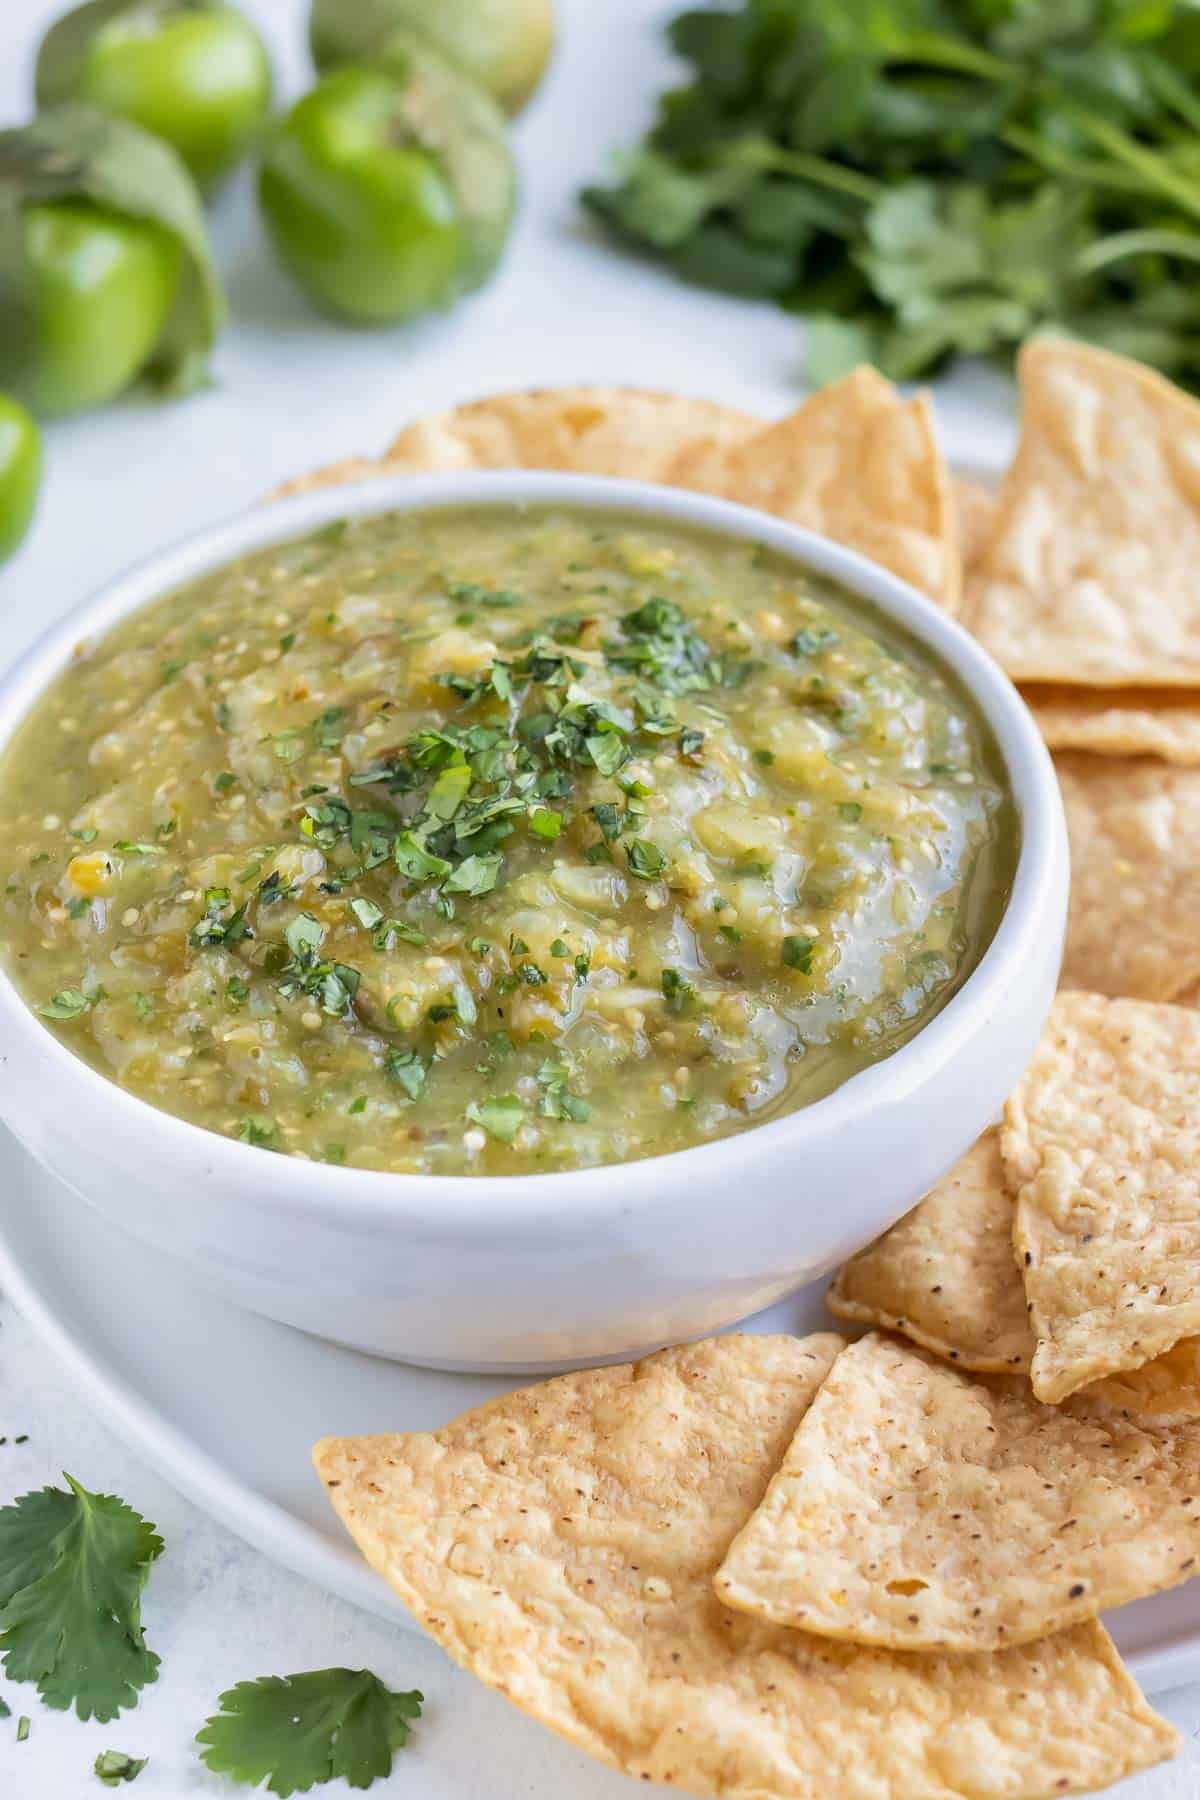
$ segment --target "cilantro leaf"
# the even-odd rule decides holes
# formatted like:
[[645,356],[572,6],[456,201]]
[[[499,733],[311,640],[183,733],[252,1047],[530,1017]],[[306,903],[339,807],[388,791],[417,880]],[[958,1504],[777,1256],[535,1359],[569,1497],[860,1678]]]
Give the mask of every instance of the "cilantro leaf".
[[519,1096],[511,1094],[491,1096],[480,1102],[469,1102],[465,1114],[472,1122],[481,1126],[491,1136],[507,1144],[512,1143],[524,1119],[524,1106]]
[[220,1711],[208,1718],[197,1735],[201,1758],[209,1769],[252,1786],[266,1781],[268,1792],[281,1797],[307,1792],[314,1786],[343,1776],[350,1787],[364,1789],[390,1773],[394,1751],[407,1745],[411,1722],[420,1717],[423,1697],[419,1691],[393,1693],[369,1671],[333,1668],[281,1677],[267,1677],[239,1683],[219,1696]]
[[48,1488],[28,1493],[0,1511],[0,1654],[11,1679],[35,1681],[44,1704],[64,1711],[73,1705],[80,1719],[113,1720],[123,1708],[135,1705],[141,1688],[155,1679],[160,1659],[145,1646],[139,1603],[150,1566],[164,1548],[154,1528],[117,1497],[90,1493],[67,1474],[68,1490]]

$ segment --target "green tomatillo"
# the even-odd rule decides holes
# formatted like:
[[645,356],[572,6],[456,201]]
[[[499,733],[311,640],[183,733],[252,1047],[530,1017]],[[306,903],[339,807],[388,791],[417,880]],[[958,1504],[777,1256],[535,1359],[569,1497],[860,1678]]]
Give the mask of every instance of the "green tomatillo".
[[203,189],[216,184],[251,147],[267,115],[271,94],[271,71],[265,48],[255,28],[239,10],[218,0],[89,0],[52,26],[41,44],[36,67],[36,96],[41,108],[78,100],[144,127],[173,146]]
[[552,0],[313,0],[309,32],[314,63],[322,73],[348,62],[371,63],[397,31],[417,35],[488,92],[512,115],[524,106],[540,83],[553,46],[554,20]]
[[185,392],[202,381],[222,309],[197,189],[177,155],[166,145],[132,124],[80,106],[65,106],[39,115],[29,126],[0,133],[0,384],[16,392],[36,412],[52,416],[102,404],[145,375],[169,392]]
[[34,512],[41,481],[42,463],[41,441],[37,426],[26,410],[9,396],[0,393],[0,562],[5,561],[16,549],[26,534]]
[[260,174],[260,201],[269,232],[282,262],[320,308],[359,325],[393,323],[451,303],[487,279],[501,255],[515,199],[515,176],[500,112],[485,94],[422,46],[393,44],[375,68],[347,66],[324,78],[278,125],[267,142]]

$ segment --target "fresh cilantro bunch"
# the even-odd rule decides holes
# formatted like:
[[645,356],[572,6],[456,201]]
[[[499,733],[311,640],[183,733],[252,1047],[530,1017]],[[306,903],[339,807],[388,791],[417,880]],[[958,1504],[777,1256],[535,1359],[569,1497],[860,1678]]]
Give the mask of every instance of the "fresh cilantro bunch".
[[777,302],[809,316],[811,374],[823,381],[866,358],[899,380],[926,374],[958,354],[1005,351],[1039,328],[1079,335],[1157,365],[1176,378],[1200,386],[1200,9],[1195,0],[735,0],[680,14],[669,29],[672,46],[692,71],[689,83],[665,95],[649,138],[621,160],[619,186],[586,191],[584,201],[624,242],[652,251],[685,279]]

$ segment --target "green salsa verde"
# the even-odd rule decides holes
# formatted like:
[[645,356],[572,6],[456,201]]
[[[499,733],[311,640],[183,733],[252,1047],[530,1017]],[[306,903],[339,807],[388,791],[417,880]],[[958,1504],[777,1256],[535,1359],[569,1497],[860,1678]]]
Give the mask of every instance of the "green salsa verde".
[[596,512],[487,507],[347,521],[245,558],[144,609],[80,655],[33,709],[4,755],[0,802],[0,952],[24,999],[73,1050],[133,1094],[194,1123],[274,1151],[380,1171],[515,1174],[634,1160],[719,1138],[806,1105],[898,1048],[956,992],[991,940],[1010,893],[1019,833],[998,750],[972,702],[936,659],[849,594],[748,543]]

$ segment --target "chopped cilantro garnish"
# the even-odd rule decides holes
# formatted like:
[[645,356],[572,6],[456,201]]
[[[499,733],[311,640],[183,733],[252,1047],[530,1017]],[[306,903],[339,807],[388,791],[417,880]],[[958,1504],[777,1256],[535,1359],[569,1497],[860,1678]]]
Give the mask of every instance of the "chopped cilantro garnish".
[[170,659],[161,664],[161,679],[164,684],[168,683],[176,678],[187,666],[187,659]]
[[68,915],[73,919],[77,919],[89,912],[91,904],[91,900],[83,896],[77,896],[68,901],[67,906]]
[[649,880],[657,878],[665,869],[667,860],[663,852],[649,840],[635,837],[625,848],[630,872],[639,878]]
[[364,1113],[366,1110],[368,1102],[366,1095],[359,1095],[348,1106],[347,1110],[350,1115],[358,1115]]
[[843,820],[853,823],[861,819],[863,810],[862,805],[857,802],[850,801],[840,803],[838,809],[839,813]]
[[120,853],[136,857],[156,856],[164,853],[161,846],[150,843],[120,839],[115,841],[113,848]]
[[550,945],[550,955],[556,958],[568,958],[571,954],[569,947],[561,937],[556,937]]
[[326,1146],[322,1159],[328,1163],[339,1165],[344,1164],[346,1157],[346,1148],[344,1144],[338,1143],[331,1143]]
[[466,1110],[467,1118],[483,1127],[488,1134],[506,1144],[512,1143],[524,1119],[524,1104],[516,1093],[497,1096],[491,1096],[480,1102],[470,1102]]
[[235,1128],[235,1135],[248,1145],[259,1147],[272,1148],[277,1129],[272,1121],[259,1115],[248,1115],[239,1120]]
[[78,988],[68,988],[59,991],[38,1009],[41,1015],[52,1020],[59,1021],[71,1020],[80,1016],[94,1004],[94,1000]]
[[151,997],[143,992],[133,992],[130,997],[133,1006],[139,1021],[148,1022],[154,1015],[154,1003]]
[[544,1116],[584,1123],[590,1116],[591,1108],[586,1101],[570,1092],[567,1085],[570,1073],[565,1063],[547,1059],[538,1069],[536,1078],[543,1091],[539,1109]]
[[412,1101],[417,1100],[424,1089],[427,1073],[427,1067],[423,1060],[412,1050],[392,1047],[387,1050],[384,1061],[384,1072],[388,1079],[400,1085]]
[[807,975],[811,972],[814,950],[814,940],[806,935],[790,935],[784,937],[782,944],[782,959],[785,965]]
[[236,975],[229,978],[225,987],[225,997],[234,1008],[240,1007],[249,996],[251,991],[247,983]]
[[85,828],[68,833],[72,838],[86,845],[94,842],[98,836],[98,830],[94,828]]
[[793,656],[800,658],[807,658],[819,655],[837,642],[837,633],[831,629],[806,627],[797,631],[793,636],[789,647]]
[[530,986],[546,985],[548,977],[538,964],[526,960],[518,963],[516,970],[517,975],[524,984]]
[[411,1722],[420,1717],[423,1697],[419,1691],[400,1693],[389,1690],[370,1671],[335,1668],[280,1677],[267,1677],[239,1683],[219,1696],[220,1711],[209,1718],[196,1736],[201,1758],[209,1769],[253,1788],[266,1781],[270,1792],[283,1798],[343,1776],[350,1788],[364,1789],[391,1772],[394,1752],[408,1742]]
[[231,897],[228,888],[208,888],[205,893],[205,911],[203,917],[192,928],[189,934],[189,941],[193,948],[209,948],[219,945],[231,945],[255,935],[247,919],[245,901],[226,916],[225,908],[230,905]]
[[375,902],[365,897],[356,897],[350,901],[350,909],[358,921],[365,929],[372,930],[383,918],[383,911]]
[[214,779],[214,786],[217,792],[222,793],[226,792],[236,784],[238,778],[232,771],[221,771]]
[[693,986],[679,970],[672,967],[665,967],[662,972],[661,981],[662,991],[669,1007],[673,1011],[680,1012],[695,996],[695,990]]

